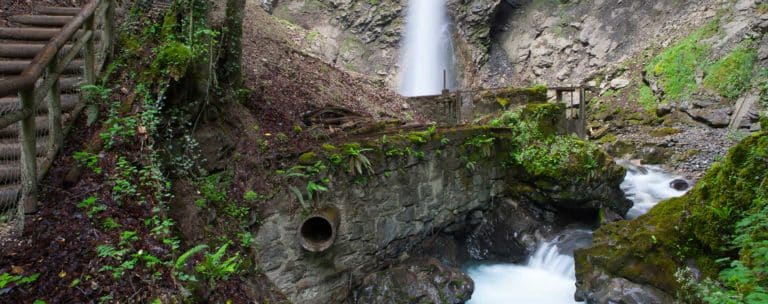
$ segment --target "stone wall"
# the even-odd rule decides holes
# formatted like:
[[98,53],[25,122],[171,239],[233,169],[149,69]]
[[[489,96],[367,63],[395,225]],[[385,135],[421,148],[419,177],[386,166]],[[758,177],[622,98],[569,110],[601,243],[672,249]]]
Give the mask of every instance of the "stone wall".
[[[594,156],[598,165],[597,171],[580,173],[559,172],[568,178],[553,180],[545,175],[538,176],[513,163],[510,155],[514,148],[514,129],[481,127],[390,134],[384,146],[381,137],[361,143],[359,147],[378,147],[365,153],[373,165],[371,174],[354,176],[341,168],[328,173],[330,191],[323,193],[316,207],[332,206],[338,210],[341,218],[335,244],[323,253],[312,253],[300,247],[298,227],[308,214],[290,206],[297,206],[291,193],[282,195],[278,204],[284,209],[266,217],[254,240],[259,251],[256,258],[257,266],[295,303],[338,303],[344,301],[368,274],[407,259],[411,250],[429,237],[475,220],[472,215],[486,213],[495,203],[510,197],[554,213],[567,214],[585,211],[595,215],[600,210],[621,216],[631,207],[618,186],[625,172],[602,152]],[[538,120],[541,127],[554,128],[563,111],[554,111],[541,117],[524,111],[522,116]],[[402,153],[387,153],[392,145],[397,145]],[[494,139],[478,148],[478,139]],[[393,142],[405,141],[404,145]]]
[[528,88],[505,88],[458,92],[452,92],[448,94],[431,96],[412,97],[407,99],[408,105],[417,113],[441,125],[451,125],[470,122],[484,116],[531,103],[547,101],[547,89],[543,86],[536,86]]
[[341,218],[336,243],[328,251],[321,253],[310,253],[299,246],[297,228],[304,216],[288,211],[275,214],[265,220],[256,237],[260,253],[256,261],[269,278],[295,303],[336,303],[348,298],[356,283],[369,273],[397,259],[409,249],[427,237],[460,220],[472,211],[489,203],[502,192],[505,169],[489,160],[478,163],[474,170],[468,170],[460,159],[459,145],[472,135],[483,130],[453,132],[444,136],[454,144],[429,143],[430,147],[424,147],[424,158],[404,157],[397,160],[371,157],[376,173],[368,177],[366,185],[356,184],[353,177],[341,171],[333,177],[330,192],[323,195],[321,202],[338,208]]

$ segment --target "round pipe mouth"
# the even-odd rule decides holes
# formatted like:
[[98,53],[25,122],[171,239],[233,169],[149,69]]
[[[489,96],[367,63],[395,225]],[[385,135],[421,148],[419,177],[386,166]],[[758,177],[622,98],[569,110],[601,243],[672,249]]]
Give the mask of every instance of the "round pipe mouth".
[[299,227],[299,238],[301,246],[305,249],[311,252],[322,252],[330,248],[333,244],[336,238],[338,223],[338,217],[336,212],[331,209],[323,209],[311,215],[303,221]]

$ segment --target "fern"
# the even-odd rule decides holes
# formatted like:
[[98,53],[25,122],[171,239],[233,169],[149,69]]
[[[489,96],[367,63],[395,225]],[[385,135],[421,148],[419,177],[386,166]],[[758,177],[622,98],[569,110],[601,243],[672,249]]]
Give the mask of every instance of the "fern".
[[208,245],[204,244],[200,244],[188,250],[181,255],[179,256],[174,264],[174,269],[178,270],[182,268],[188,259],[192,256],[208,248]]

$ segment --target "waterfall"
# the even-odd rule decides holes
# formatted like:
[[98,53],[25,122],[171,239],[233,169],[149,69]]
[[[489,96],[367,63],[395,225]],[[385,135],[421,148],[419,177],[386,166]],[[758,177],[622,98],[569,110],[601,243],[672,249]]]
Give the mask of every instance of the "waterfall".
[[526,265],[504,264],[495,264],[483,265],[469,269],[468,273],[475,282],[475,290],[468,304],[536,303],[549,304],[575,303],[573,296],[576,290],[575,281],[574,258],[561,253],[555,242],[544,242],[538,248]]
[[400,76],[401,82],[400,93],[405,96],[439,95],[444,87],[444,70],[446,74],[446,85],[449,90],[455,86],[455,78],[453,66],[453,48],[450,22],[447,14],[445,0],[410,0],[408,6],[404,42],[401,48],[401,69]]
[[[556,304],[567,303],[574,303],[575,281],[574,259],[572,255],[574,249],[586,246],[591,240],[590,232],[582,230],[570,230],[551,240],[542,242],[526,264],[488,264],[471,266],[467,271],[475,283],[475,290],[468,304],[546,303]],[[627,174],[621,186],[627,197],[635,203],[628,214],[628,218],[634,218],[645,213],[660,201],[685,194],[690,186],[688,181],[680,177],[667,173],[661,167],[632,165],[629,161],[619,161],[619,164],[627,168]]]

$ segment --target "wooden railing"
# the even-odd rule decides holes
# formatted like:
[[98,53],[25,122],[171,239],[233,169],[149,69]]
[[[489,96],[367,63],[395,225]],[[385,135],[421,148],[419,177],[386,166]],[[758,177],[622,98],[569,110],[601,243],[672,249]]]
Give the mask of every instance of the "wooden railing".
[[[4,128],[16,123],[20,123],[19,139],[21,150],[21,198],[18,206],[27,214],[37,211],[37,184],[50,167],[57,153],[63,145],[64,138],[69,128],[63,127],[59,81],[66,68],[81,51],[84,58],[84,84],[95,84],[98,70],[101,64],[97,62],[97,57],[105,61],[111,51],[113,36],[114,0],[92,0],[44,46],[20,75],[3,79],[0,83],[0,98],[15,95],[19,95],[20,105],[19,110],[6,113],[0,117],[0,128]],[[38,105],[45,101],[48,103],[49,137],[45,157],[38,166],[36,156],[36,116]],[[75,117],[84,107],[82,98],[70,117]],[[96,39],[100,35],[100,46],[97,50]],[[101,24],[101,31],[96,30],[96,24]],[[68,43],[72,46],[64,48]]]

